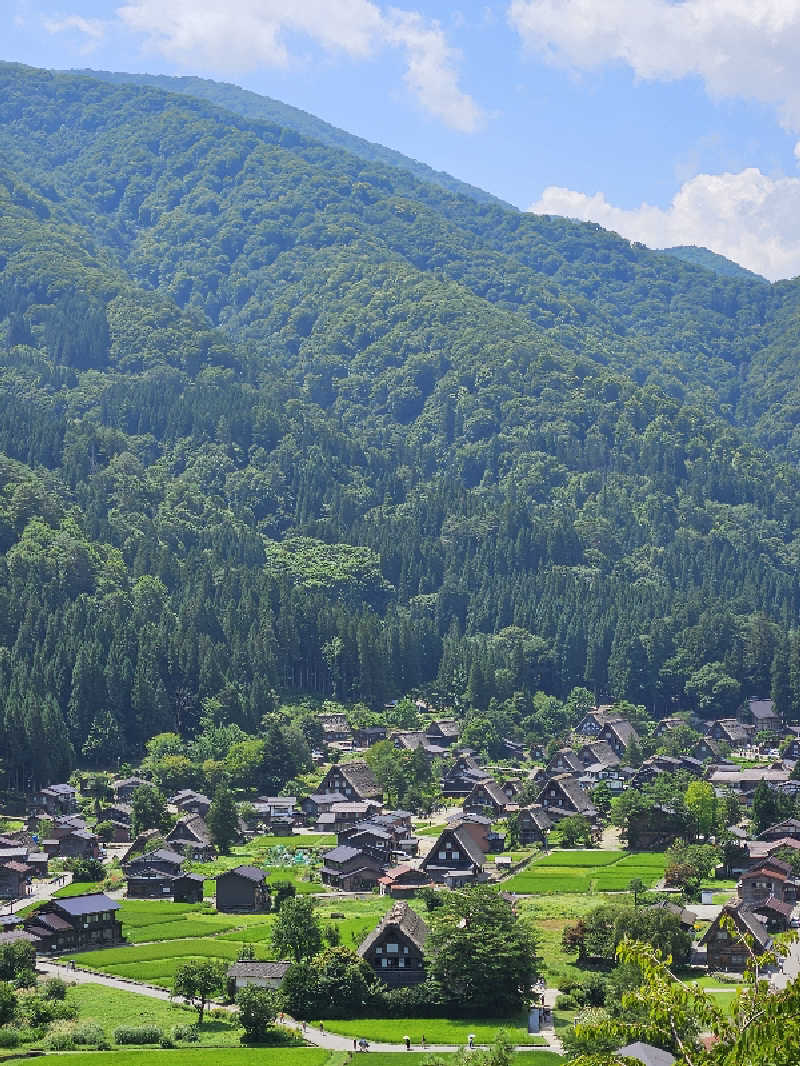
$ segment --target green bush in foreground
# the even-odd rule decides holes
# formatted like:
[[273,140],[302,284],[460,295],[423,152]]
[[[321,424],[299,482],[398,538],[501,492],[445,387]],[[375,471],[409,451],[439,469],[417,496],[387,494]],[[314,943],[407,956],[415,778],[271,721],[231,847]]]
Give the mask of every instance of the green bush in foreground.
[[13,1049],[19,1046],[20,1040],[20,1034],[18,1030],[10,1027],[4,1027],[0,1029],[0,1048],[7,1049]]
[[142,1025],[140,1026],[121,1026],[114,1030],[114,1040],[118,1045],[160,1044],[164,1033],[160,1027],[153,1025]]

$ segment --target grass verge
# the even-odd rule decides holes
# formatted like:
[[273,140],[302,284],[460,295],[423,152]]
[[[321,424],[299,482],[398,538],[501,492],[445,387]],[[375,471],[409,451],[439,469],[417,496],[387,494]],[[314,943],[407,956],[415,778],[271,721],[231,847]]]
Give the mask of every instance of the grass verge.
[[476,1043],[487,1044],[496,1040],[498,1033],[503,1029],[512,1045],[542,1046],[546,1043],[540,1035],[528,1034],[526,1025],[527,1019],[520,1016],[509,1020],[466,1020],[402,1018],[398,1019],[372,1018],[349,1020],[326,1020],[324,1024],[327,1030],[349,1037],[362,1038],[375,1042],[401,1044],[406,1035],[410,1036],[414,1047],[419,1048],[423,1035],[427,1044],[454,1045],[467,1045],[469,1034],[474,1034]]

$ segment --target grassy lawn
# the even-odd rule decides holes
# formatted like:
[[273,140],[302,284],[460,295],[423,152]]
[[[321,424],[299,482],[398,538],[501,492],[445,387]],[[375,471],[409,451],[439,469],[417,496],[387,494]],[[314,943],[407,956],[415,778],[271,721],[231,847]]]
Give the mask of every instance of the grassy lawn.
[[586,972],[575,964],[574,953],[565,952],[561,943],[562,932],[566,925],[587,914],[602,902],[602,898],[588,894],[563,893],[530,897],[518,901],[518,910],[521,916],[531,920],[535,928],[538,946],[537,951],[544,963],[544,970],[551,984],[558,976],[578,976]]
[[[197,1011],[190,1007],[148,998],[133,992],[109,988],[99,985],[85,984],[71,987],[68,992],[68,1000],[78,1006],[80,1022],[92,1020],[104,1028],[109,1041],[113,1041],[113,1031],[121,1025],[156,1024],[170,1034],[175,1026],[196,1023]],[[199,1031],[200,1044],[239,1046],[240,1028],[232,1018],[227,1017],[206,1019]]]
[[[403,1062],[412,1064],[412,1066],[426,1066],[431,1060],[431,1053],[418,1051],[406,1052],[376,1052],[370,1051],[368,1062],[371,1066],[399,1066]],[[545,1050],[515,1052],[513,1056],[514,1066],[550,1066],[557,1063],[563,1065],[565,1059],[551,1051]],[[435,1059],[447,1063],[455,1062],[459,1053],[453,1052],[444,1052],[435,1054]],[[333,1060],[327,1065],[332,1066]]]
[[[49,1066],[101,1066],[208,1066],[211,1057],[207,1048],[167,1050],[156,1049],[136,1050],[122,1050],[107,1052],[74,1052],[63,1054],[52,1054],[37,1058],[36,1062]],[[324,1049],[310,1048],[221,1048],[213,1052],[213,1066],[324,1066],[330,1056],[330,1052]]]
[[438,836],[446,826],[443,824],[434,824],[415,828],[416,835],[421,836]]
[[518,863],[526,859],[534,857],[538,853],[536,848],[506,851],[487,858],[493,858],[495,862],[500,858],[510,858],[514,864]]
[[102,892],[103,890],[101,882],[90,883],[82,882],[72,882],[56,890],[52,895],[56,898],[66,898],[89,893]]
[[710,976],[704,976],[699,978],[687,980],[687,984],[699,986],[713,998],[719,1008],[729,1014],[734,999],[737,993],[744,985],[733,982],[724,982]]
[[419,1047],[423,1034],[427,1044],[467,1045],[469,1033],[475,1034],[476,1043],[492,1043],[500,1030],[504,1030],[512,1044],[534,1046],[546,1043],[541,1036],[527,1033],[527,1016],[519,1016],[504,1023],[498,1020],[400,1019],[386,1019],[326,1020],[324,1024],[328,1030],[350,1037],[365,1038],[372,1041],[401,1044],[405,1035],[410,1036],[414,1046]]

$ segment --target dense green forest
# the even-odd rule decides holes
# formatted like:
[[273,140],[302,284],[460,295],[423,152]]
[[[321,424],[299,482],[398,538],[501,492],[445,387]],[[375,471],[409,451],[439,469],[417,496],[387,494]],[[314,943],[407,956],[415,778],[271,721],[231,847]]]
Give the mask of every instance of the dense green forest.
[[174,77],[165,75],[133,74],[118,72],[84,70],[74,72],[118,84],[129,84],[154,87],[174,93],[196,97],[241,116],[264,120],[295,131],[308,138],[334,148],[340,148],[368,161],[401,168],[426,181],[484,203],[504,203],[489,193],[382,145],[370,142],[331,125],[315,116],[277,100],[257,94],[230,83],[222,83],[193,76]]
[[729,712],[741,696],[773,692],[784,711],[800,715],[798,394],[796,342],[800,284],[727,276],[633,244],[595,226],[527,214],[458,192],[271,121],[161,89],[2,64],[0,78],[0,747],[16,782],[61,774],[85,750],[133,756],[152,734],[174,729],[190,736],[202,715],[253,730],[281,697],[330,696],[375,707],[414,689],[501,719],[512,734],[535,717],[537,691],[563,699],[576,685],[653,708]]
[[768,280],[719,254],[713,252],[706,248],[692,245],[693,246],[674,246],[661,250],[666,254],[671,255],[685,262],[704,267],[724,277],[748,278],[752,280],[759,280],[766,284]]

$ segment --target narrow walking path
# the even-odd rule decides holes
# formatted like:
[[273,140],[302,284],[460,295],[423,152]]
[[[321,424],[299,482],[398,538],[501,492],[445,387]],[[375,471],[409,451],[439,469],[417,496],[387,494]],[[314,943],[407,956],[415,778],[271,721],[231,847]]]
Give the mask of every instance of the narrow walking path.
[[[49,976],[57,976],[68,982],[83,984],[96,984],[167,1002],[174,998],[167,989],[121,978],[113,977],[57,963],[37,962],[37,970]],[[303,1023],[284,1015],[284,1025],[297,1031],[310,1043],[322,1048],[339,1051],[353,1051],[353,1037],[345,1037],[322,1028]],[[447,1045],[426,1043],[424,1048],[419,1044],[411,1045],[414,1051],[429,1051],[434,1053],[460,1050],[462,1045]],[[540,1046],[540,1050],[550,1049],[561,1053],[562,1047],[553,1029],[548,1029],[538,1035],[547,1042],[546,1046]],[[382,1043],[370,1040],[368,1045],[372,1051],[395,1052],[405,1052],[405,1044]],[[232,1012],[236,1010],[234,1005],[213,1004],[217,1008]],[[531,1045],[519,1045],[513,1050],[522,1051],[536,1050]],[[553,996],[557,994],[556,990],[548,990]]]

